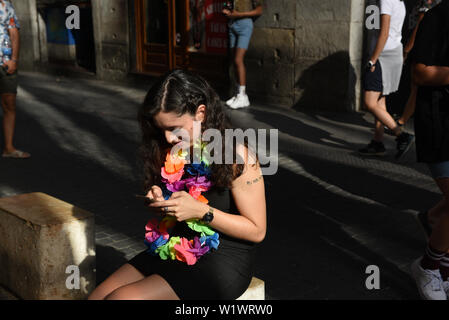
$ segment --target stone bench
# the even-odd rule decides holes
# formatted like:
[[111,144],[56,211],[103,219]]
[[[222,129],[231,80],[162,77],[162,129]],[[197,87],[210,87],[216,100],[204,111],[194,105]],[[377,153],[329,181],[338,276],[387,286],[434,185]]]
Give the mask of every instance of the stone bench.
[[264,281],[261,280],[255,277],[253,277],[248,289],[244,292],[242,296],[241,296],[236,300],[265,300],[265,286]]
[[[44,300],[49,299],[86,299],[95,287],[95,249],[94,216],[90,213],[67,203],[42,193],[29,193],[0,199],[0,284],[22,299]],[[79,288],[72,286],[78,284],[74,279],[79,269]],[[70,266],[75,266],[74,270],[66,268]]]

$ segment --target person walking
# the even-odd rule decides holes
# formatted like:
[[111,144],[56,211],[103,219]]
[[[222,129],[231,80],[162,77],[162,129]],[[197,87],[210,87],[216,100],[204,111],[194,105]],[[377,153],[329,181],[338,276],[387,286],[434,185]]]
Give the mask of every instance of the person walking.
[[13,144],[13,140],[16,118],[16,98],[18,82],[17,81],[17,74],[19,54],[19,23],[12,3],[8,0],[0,0],[0,95],[3,114],[4,149],[1,157],[8,158],[16,158],[23,159],[31,157],[29,153],[16,149]]
[[226,103],[230,108],[235,109],[244,108],[250,106],[249,98],[246,92],[247,75],[244,61],[245,55],[248,49],[253,30],[253,18],[260,16],[263,12],[263,0],[236,0],[232,1],[227,1],[227,6],[223,9],[223,13],[229,20],[229,45],[231,50],[233,62],[235,67],[238,84],[238,89],[236,94],[230,99]]
[[[410,38],[404,48],[404,61],[406,61],[409,53],[412,49],[414,45],[415,40],[417,31],[422,20],[426,12],[436,5],[441,1],[437,0],[421,0],[417,7],[418,14],[418,18],[417,23],[412,32]],[[411,80],[410,87],[410,94],[403,112],[397,122],[401,126],[405,126],[408,121],[412,116],[414,114],[416,103],[417,86]],[[411,65],[411,70],[413,67]]]
[[386,96],[398,90],[401,76],[403,63],[402,28],[406,14],[405,6],[402,0],[380,0],[381,24],[381,28],[374,51],[368,63],[364,78],[364,102],[366,109],[374,115],[375,119],[375,132],[372,141],[365,147],[359,150],[360,155],[384,155],[386,150],[382,141],[384,133],[384,126],[390,129],[396,137],[397,147],[396,159],[399,159],[407,152],[414,141],[414,136],[403,131],[401,126],[397,123],[387,111],[386,102]]
[[409,55],[413,65],[413,80],[418,87],[414,122],[415,126],[417,160],[427,164],[434,179],[443,196],[440,202],[429,211],[429,217],[430,235],[424,255],[413,262],[411,266],[411,271],[419,292],[424,299],[431,300],[446,300],[449,295],[449,158],[449,36],[449,0],[443,0],[443,2],[428,12],[421,23],[416,36],[415,46]]

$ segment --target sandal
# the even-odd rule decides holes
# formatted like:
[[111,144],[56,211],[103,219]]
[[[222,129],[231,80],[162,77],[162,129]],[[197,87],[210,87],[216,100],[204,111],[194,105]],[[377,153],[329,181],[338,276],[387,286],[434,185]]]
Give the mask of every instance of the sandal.
[[19,150],[16,150],[10,153],[3,153],[2,156],[4,158],[9,158],[22,159],[26,159],[31,157],[31,155],[30,154]]

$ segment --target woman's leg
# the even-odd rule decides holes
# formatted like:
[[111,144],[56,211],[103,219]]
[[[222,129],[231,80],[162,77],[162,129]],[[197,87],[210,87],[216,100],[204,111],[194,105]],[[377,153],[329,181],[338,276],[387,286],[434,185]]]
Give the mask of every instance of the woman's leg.
[[411,91],[405,108],[401,117],[398,121],[401,125],[403,125],[407,123],[407,122],[414,113],[415,111],[416,103],[417,91],[418,89],[416,85],[412,83],[411,86]]
[[[366,109],[372,113],[376,118],[380,122],[391,130],[395,132],[395,135],[399,135],[402,131],[391,116],[386,109],[383,108],[383,105],[385,105],[385,101],[379,104],[380,98],[380,92],[370,91],[365,91],[365,103]],[[385,97],[382,98],[385,99]]]
[[[374,140],[380,142],[383,140],[384,132],[384,126],[381,121],[379,121],[376,117],[375,124],[375,129]],[[386,111],[386,101],[385,97],[382,97],[378,99],[378,107]]]
[[247,50],[242,48],[237,48],[235,49],[234,62],[237,72],[238,81],[240,85],[241,86],[246,86],[246,70],[244,62],[244,58]]
[[106,298],[110,294],[117,289],[121,287],[141,280],[145,278],[141,273],[130,264],[126,263],[120,268],[111,275],[96,288],[91,294],[87,300],[102,300]]
[[180,300],[178,296],[167,282],[160,275],[154,274],[144,279],[121,287],[115,290],[106,297],[106,300]]

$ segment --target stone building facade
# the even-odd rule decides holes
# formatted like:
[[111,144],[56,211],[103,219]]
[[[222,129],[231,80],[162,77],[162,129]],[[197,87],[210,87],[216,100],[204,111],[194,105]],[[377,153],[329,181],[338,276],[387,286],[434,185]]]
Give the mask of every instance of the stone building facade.
[[[366,7],[371,0],[265,0],[264,14],[256,20],[252,41],[246,59],[248,74],[247,88],[251,98],[278,107],[294,108],[300,110],[305,109],[339,111],[356,111],[361,109],[361,74],[367,33],[365,29]],[[141,4],[148,0],[87,0],[83,1],[41,0],[13,0],[22,26],[22,49],[21,68],[31,69],[37,63],[47,63],[49,56],[47,41],[48,24],[42,16],[43,9],[47,6],[78,4],[88,5],[91,9],[92,20],[93,46],[91,52],[94,56],[96,76],[100,79],[121,80],[137,73],[148,74],[152,77],[158,73],[142,72],[142,63],[151,64],[151,59],[161,59],[169,67],[183,66],[209,75],[211,69],[215,69],[215,81],[218,86],[223,83],[225,78],[218,76],[226,73],[227,57],[179,51],[179,48],[172,49],[172,60],[167,62],[163,54],[152,55],[154,50],[139,43],[139,37],[147,36],[139,27],[145,17]],[[164,3],[171,3],[174,10],[181,10],[190,0],[168,0]],[[176,41],[181,45],[185,39],[180,40],[185,35],[180,31],[168,29],[178,40],[169,38],[168,43]],[[176,23],[183,20],[181,15],[176,15]]]

